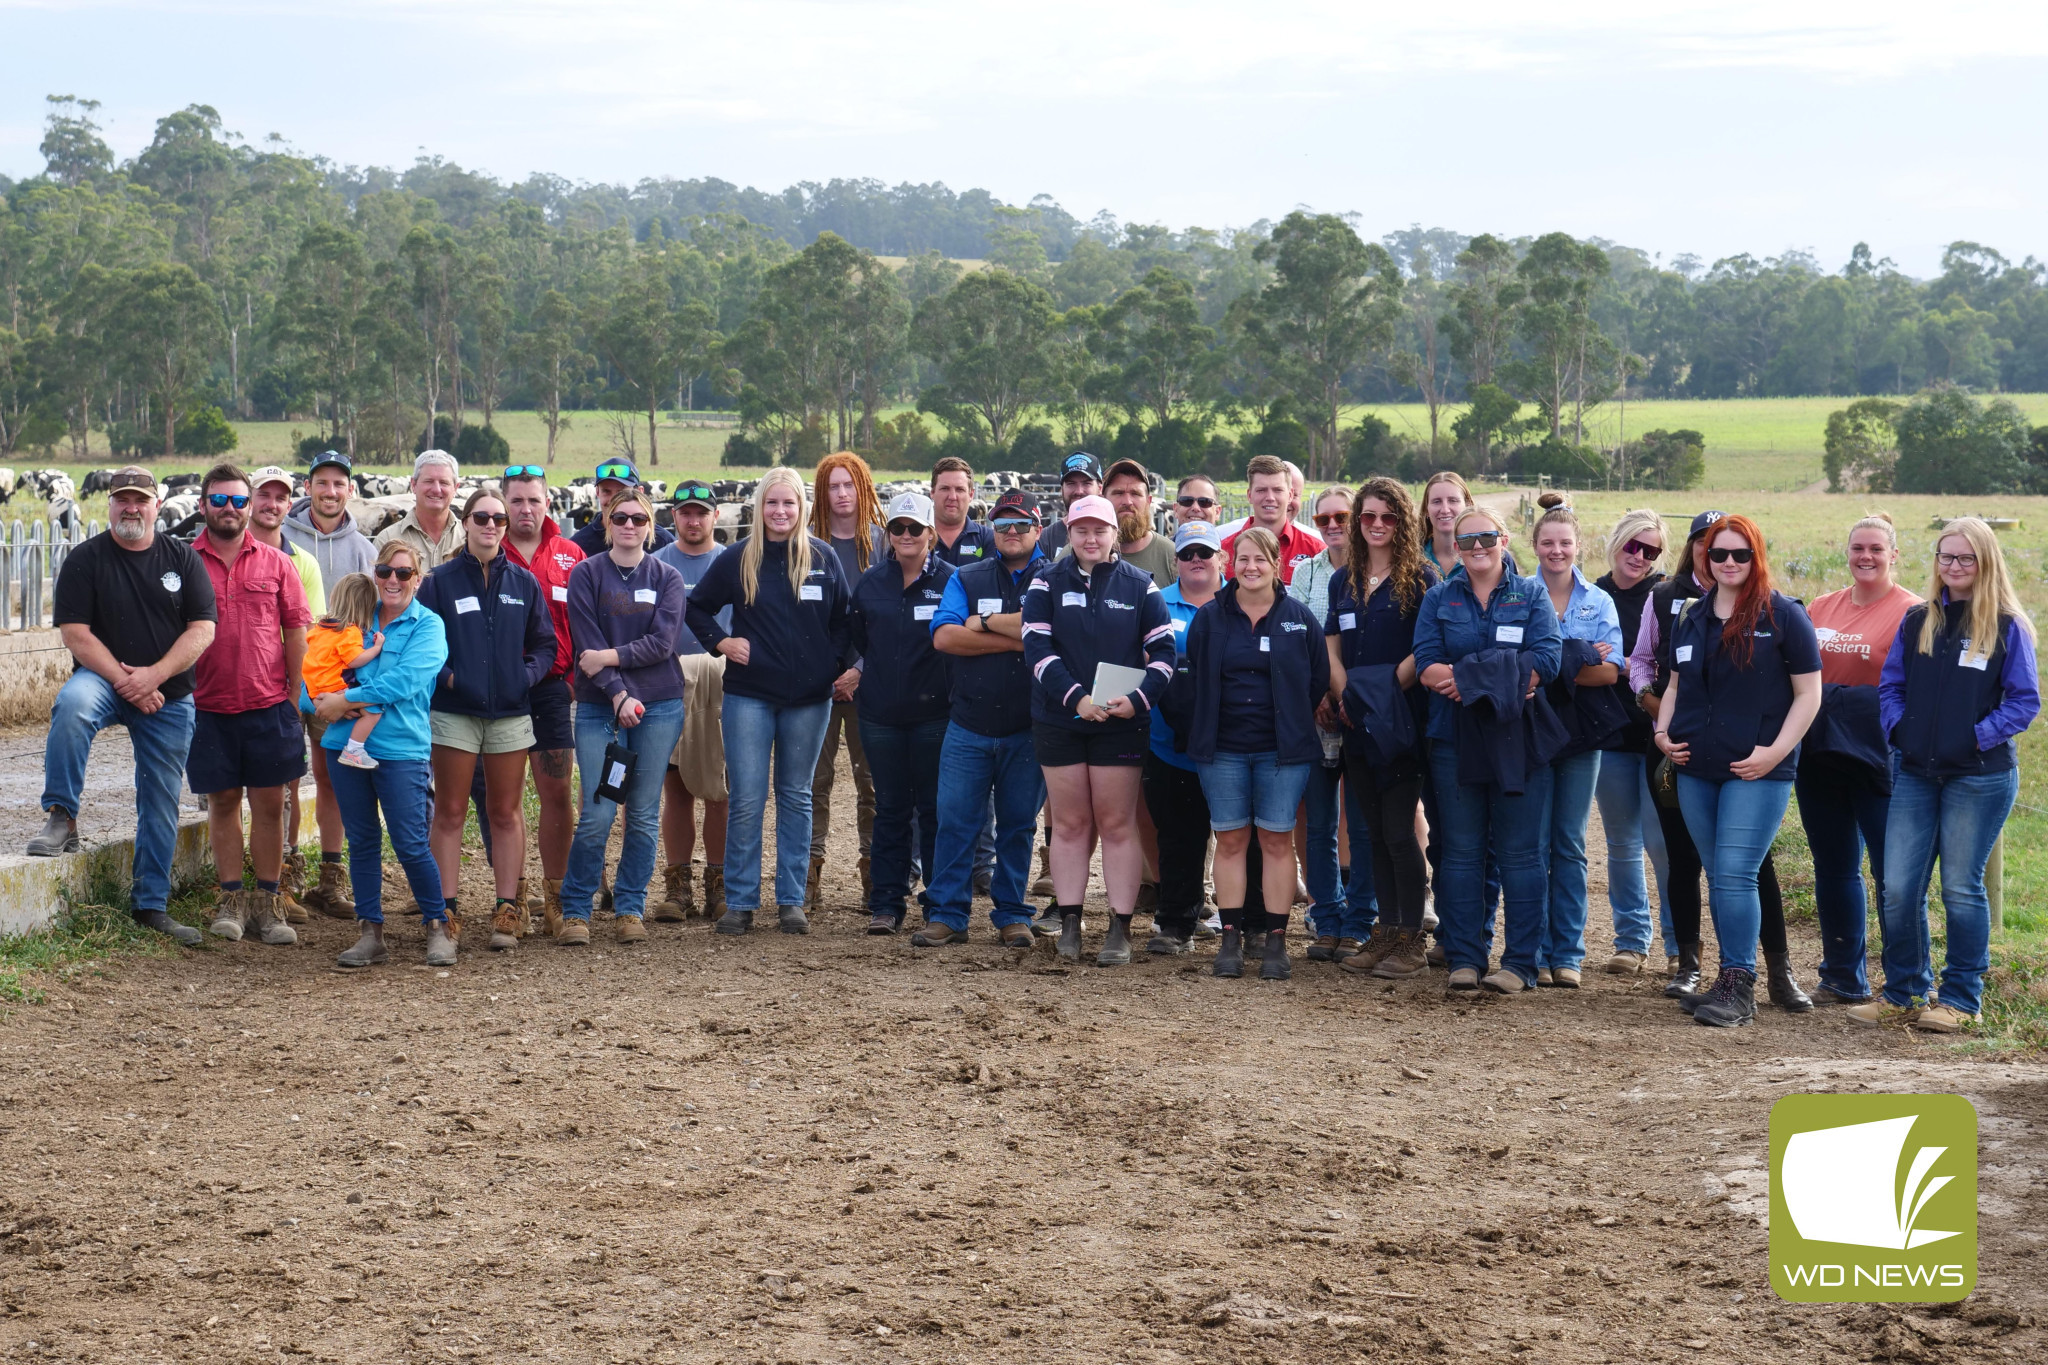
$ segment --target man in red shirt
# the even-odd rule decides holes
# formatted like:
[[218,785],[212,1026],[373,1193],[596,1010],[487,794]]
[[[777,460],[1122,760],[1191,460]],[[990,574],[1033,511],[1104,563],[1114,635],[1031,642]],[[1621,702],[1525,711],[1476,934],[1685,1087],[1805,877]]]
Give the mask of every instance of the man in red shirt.
[[[1274,535],[1280,546],[1280,566],[1283,583],[1290,583],[1296,564],[1315,557],[1324,547],[1320,538],[1294,523],[1288,515],[1294,492],[1286,464],[1276,456],[1262,455],[1253,458],[1247,466],[1248,496],[1252,511],[1246,526],[1262,526]],[[1223,541],[1224,573],[1230,576],[1236,542],[1244,527]]]
[[[571,570],[585,557],[583,550],[563,535],[550,515],[545,469],[537,465],[517,465],[504,469],[501,486],[510,520],[503,550],[511,561],[533,573],[547,599],[557,642],[555,668],[529,692],[534,738],[529,761],[541,812],[537,840],[544,878],[543,923],[549,935],[560,925],[559,895],[575,826],[576,800],[571,788],[574,762],[574,740],[570,677],[573,656],[568,609],[568,583]],[[523,881],[518,895],[529,918],[531,904]]]
[[[307,763],[296,701],[311,614],[297,571],[284,553],[249,534],[251,487],[247,473],[226,462],[207,472],[200,486],[205,529],[193,546],[211,581],[219,613],[214,641],[196,663],[194,697],[197,716],[186,772],[190,790],[208,798],[209,841],[221,888],[210,932],[233,942],[251,928],[265,944],[290,945],[298,941],[280,906],[279,888],[284,852],[284,788],[302,779]],[[244,890],[241,806],[246,793],[250,809],[249,857],[256,874],[256,890]]]

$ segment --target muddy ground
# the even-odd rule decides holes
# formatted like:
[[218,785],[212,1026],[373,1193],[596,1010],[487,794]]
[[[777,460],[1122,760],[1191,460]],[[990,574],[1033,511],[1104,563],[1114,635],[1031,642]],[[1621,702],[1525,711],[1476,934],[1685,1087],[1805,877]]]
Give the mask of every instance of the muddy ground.
[[[1001,951],[978,912],[972,945],[929,953],[860,933],[848,778],[842,775],[826,912],[811,937],[714,938],[705,922],[653,926],[646,946],[618,946],[602,919],[587,951],[537,942],[494,956],[474,920],[456,969],[425,969],[417,926],[397,933],[392,965],[356,975],[330,967],[351,928],[316,919],[297,950],[243,943],[163,960],[129,959],[0,1021],[0,1358],[103,1361],[1335,1361],[1487,1356],[1566,1361],[2041,1360],[2048,1097],[2040,1066],[1767,1008],[1752,1029],[1696,1028],[1661,997],[1662,979],[1588,975],[1584,991],[1448,1001],[1441,978],[1367,983],[1299,959],[1290,983],[1211,979],[1207,954],[1104,971]],[[1767,1109],[1778,1095],[1802,1090],[1960,1091],[1983,1115],[1983,1275],[1958,1310],[1784,1305],[1768,1289],[1764,1230]],[[1592,962],[1605,960],[1604,898],[1595,893]],[[470,905],[489,903],[479,862],[464,883]]]

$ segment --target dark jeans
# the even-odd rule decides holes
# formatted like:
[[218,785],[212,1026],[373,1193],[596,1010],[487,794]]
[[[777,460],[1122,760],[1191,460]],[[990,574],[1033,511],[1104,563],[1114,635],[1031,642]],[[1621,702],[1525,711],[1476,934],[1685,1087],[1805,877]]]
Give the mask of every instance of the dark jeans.
[[882,725],[862,717],[859,721],[860,734],[875,792],[875,815],[870,853],[872,880],[868,907],[870,914],[902,918],[909,893],[914,838],[920,868],[934,869],[940,761],[949,720],[943,717],[908,726]]
[[[1653,802],[1666,843],[1669,873],[1666,891],[1676,944],[1697,943],[1701,941],[1703,863],[1681,810]],[[1760,945],[1768,952],[1783,953],[1787,948],[1782,894],[1775,868],[1774,854],[1766,853],[1758,870],[1757,883],[1761,909]]]
[[1355,794],[1370,842],[1372,869],[1380,915],[1390,927],[1420,931],[1428,882],[1424,854],[1414,835],[1415,813],[1422,787],[1421,771],[1410,764],[1403,770],[1376,768],[1360,756],[1346,755],[1346,785]]
[[330,749],[329,775],[348,838],[351,887],[359,920],[382,924],[383,848],[386,833],[419,907],[423,923],[446,919],[440,875],[427,843],[432,803],[430,762],[423,760],[381,760],[375,769],[360,769],[336,762]]
[[1191,938],[1204,903],[1204,868],[1210,831],[1209,812],[1198,773],[1172,766],[1148,751],[1141,777],[1143,796],[1157,832],[1159,855],[1159,892],[1155,922],[1160,930],[1182,939]]
[[1867,845],[1880,907],[1884,899],[1885,830],[1891,798],[1866,782],[1858,782],[1837,769],[1807,769],[1795,776],[1795,791],[1814,866],[1816,910],[1822,941],[1819,983],[1838,995],[1862,1000],[1871,994],[1866,969],[1868,907],[1862,863]]
[[[1418,760],[1422,768],[1421,799],[1428,830],[1425,852],[1431,887],[1436,887],[1440,898],[1444,855],[1443,822],[1435,784],[1436,780],[1429,756],[1439,744],[1448,745],[1448,741],[1423,740]],[[1496,918],[1501,896],[1501,883],[1498,862],[1490,848],[1485,857],[1483,876],[1484,918],[1483,931],[1489,945],[1495,934]]]

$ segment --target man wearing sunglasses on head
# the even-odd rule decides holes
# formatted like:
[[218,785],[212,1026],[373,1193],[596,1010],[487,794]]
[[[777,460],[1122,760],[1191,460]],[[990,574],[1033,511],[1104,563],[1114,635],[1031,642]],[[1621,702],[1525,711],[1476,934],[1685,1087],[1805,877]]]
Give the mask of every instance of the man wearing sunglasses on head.
[[462,528],[452,508],[460,478],[458,462],[445,451],[430,449],[417,455],[411,485],[416,505],[403,519],[379,533],[374,542],[379,550],[393,541],[401,541],[416,551],[421,573],[431,572],[460,548],[463,540]]
[[[631,460],[611,459],[599,462],[593,472],[599,513],[570,537],[586,557],[606,552],[608,547],[605,519],[612,504],[623,491],[644,487],[638,472]],[[650,534],[644,545],[646,553],[653,554],[673,543],[675,536],[657,522],[649,527]]]
[[[298,574],[285,554],[250,533],[251,480],[240,468],[223,462],[207,472],[200,489],[205,528],[193,547],[211,582],[219,616],[212,646],[196,662],[194,696],[197,715],[186,770],[191,791],[207,798],[212,858],[220,880],[211,932],[233,942],[251,930],[267,945],[294,945],[298,937],[286,920],[279,895],[284,853],[284,789],[297,783],[307,770],[303,736],[296,705],[311,613]],[[254,890],[243,888],[244,845],[241,809],[245,791],[250,809],[248,856],[257,877]]]

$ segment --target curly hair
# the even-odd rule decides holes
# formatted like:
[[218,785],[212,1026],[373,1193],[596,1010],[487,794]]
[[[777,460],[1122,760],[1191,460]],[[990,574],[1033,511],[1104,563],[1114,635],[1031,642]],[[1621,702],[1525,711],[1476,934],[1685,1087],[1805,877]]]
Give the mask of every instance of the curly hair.
[[866,461],[854,451],[840,451],[824,457],[816,467],[813,486],[810,533],[828,544],[832,541],[829,483],[831,475],[837,469],[846,468],[853,479],[856,497],[854,542],[858,568],[863,571],[870,567],[873,544],[872,527],[882,526],[883,518],[871,470]]
[[1352,514],[1347,541],[1347,579],[1354,597],[1362,603],[1367,595],[1357,590],[1359,575],[1365,571],[1370,554],[1358,513],[1364,499],[1379,499],[1396,518],[1388,546],[1392,587],[1397,606],[1403,616],[1412,615],[1420,603],[1425,581],[1415,505],[1401,482],[1383,476],[1367,480],[1358,490],[1352,502]]

